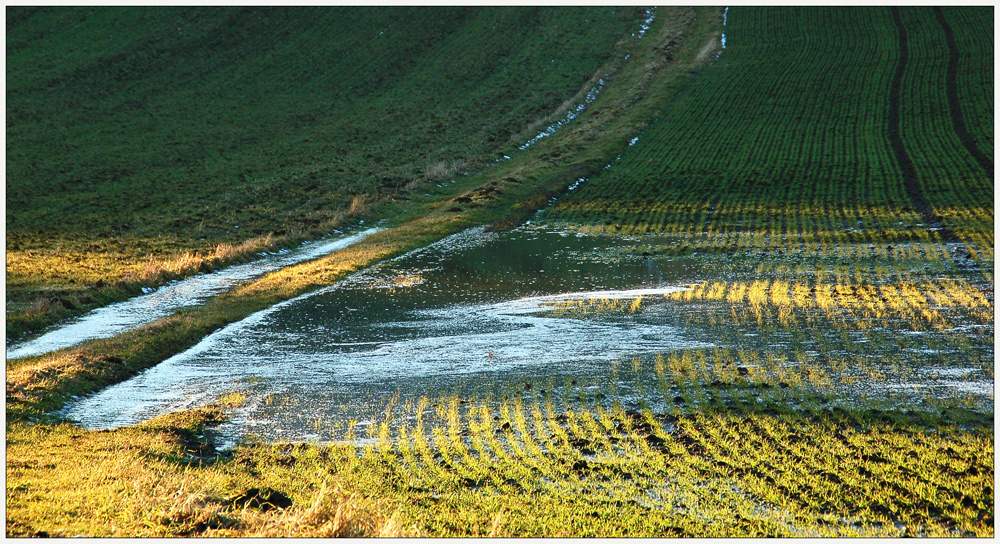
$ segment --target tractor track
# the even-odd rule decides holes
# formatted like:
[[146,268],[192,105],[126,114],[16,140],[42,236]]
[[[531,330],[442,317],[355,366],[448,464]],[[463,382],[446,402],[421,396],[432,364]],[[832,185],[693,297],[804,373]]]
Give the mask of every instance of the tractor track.
[[933,7],[934,13],[944,33],[949,52],[946,85],[946,93],[954,129],[960,141],[981,166],[989,179],[993,180],[994,164],[981,150],[968,130],[959,100],[957,79],[959,59],[959,51],[954,34],[940,7]]
[[939,226],[938,234],[944,242],[960,242],[959,238],[941,220],[924,194],[914,164],[905,147],[900,131],[900,96],[903,78],[909,59],[908,37],[898,7],[890,7],[892,18],[898,31],[899,41],[899,58],[890,87],[888,119],[888,135],[891,147],[902,172],[905,191],[913,206],[926,225]]

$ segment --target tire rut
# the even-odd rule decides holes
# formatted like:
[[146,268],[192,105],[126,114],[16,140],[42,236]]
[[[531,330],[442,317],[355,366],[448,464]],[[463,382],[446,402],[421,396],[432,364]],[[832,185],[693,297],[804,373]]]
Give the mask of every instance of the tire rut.
[[984,170],[989,179],[993,179],[994,166],[992,161],[983,153],[968,130],[959,100],[957,79],[959,58],[959,51],[954,34],[940,7],[933,7],[934,13],[944,33],[949,53],[946,83],[946,93],[954,129],[959,139]]
[[905,148],[900,129],[900,96],[902,81],[909,60],[908,37],[898,7],[890,7],[892,18],[899,34],[899,58],[890,87],[888,119],[888,135],[892,149],[903,175],[904,188],[915,210],[927,225],[941,226],[938,234],[944,242],[959,242],[958,238],[948,227],[944,225],[923,193],[914,163]]

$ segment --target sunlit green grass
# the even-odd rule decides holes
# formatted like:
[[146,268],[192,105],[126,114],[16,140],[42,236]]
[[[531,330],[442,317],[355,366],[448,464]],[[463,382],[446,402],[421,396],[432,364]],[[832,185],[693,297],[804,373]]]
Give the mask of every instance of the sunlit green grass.
[[[657,89],[654,69],[623,71],[617,86],[561,138],[540,143],[534,155],[460,178],[454,186],[431,184],[370,213],[399,216],[399,225],[349,251],[266,276],[206,305],[132,333],[8,366],[7,535],[167,536],[697,536],[994,536],[993,394],[963,393],[961,386],[993,381],[992,205],[980,201],[983,178],[962,161],[952,161],[955,177],[923,179],[934,208],[961,239],[965,258],[925,225],[907,201],[884,138],[885,90],[895,55],[889,16],[879,9],[849,12],[851,23],[874,21],[850,46],[829,54],[831,43],[843,45],[851,25],[822,25],[835,11],[753,11],[733,8],[729,13],[729,49],[662,110],[678,87],[659,91],[660,120],[634,147],[625,147],[642,116],[620,120],[621,106]],[[335,444],[275,444],[253,439],[217,457],[205,427],[226,416],[225,406],[178,413],[132,428],[93,433],[44,417],[68,398],[120,381],[197,341],[214,328],[301,292],[335,281],[356,269],[475,224],[516,225],[579,177],[601,168],[624,148],[620,162],[562,199],[540,219],[585,232],[661,233],[677,238],[652,250],[655,256],[685,255],[701,259],[707,277],[689,290],[651,299],[581,301],[551,306],[546,315],[582,319],[639,315],[654,305],[668,305],[673,325],[712,345],[613,362],[610,381],[581,375],[526,391],[523,383],[509,384],[503,395],[387,400],[387,415],[371,425],[316,419],[314,429]],[[291,508],[265,512],[236,505],[232,498],[252,488],[273,489],[292,499]],[[806,27],[818,30],[786,66],[740,54],[803,44],[787,35]],[[860,152],[823,148],[824,137],[847,130],[871,145]],[[804,85],[817,107],[786,124],[763,122],[800,105]],[[964,89],[967,115],[986,115],[982,96]],[[839,82],[834,60],[879,62],[878,70],[848,62],[837,69],[865,73]],[[793,68],[822,78],[785,79],[776,92],[775,78]],[[919,18],[936,24],[928,11],[905,14],[915,41]],[[237,405],[248,393],[236,384],[225,402]],[[906,135],[911,147],[934,135],[917,132]],[[750,39],[765,30],[788,41]],[[818,159],[802,164],[803,145]],[[984,142],[993,132],[979,127],[975,137]],[[625,385],[642,400],[622,399]],[[969,13],[947,11],[956,22]],[[924,158],[922,176],[935,169]],[[920,100],[943,101],[931,92]]]
[[[321,535],[314,525],[292,523],[318,504],[325,504],[328,522],[338,507],[355,507],[359,534],[376,535],[381,531],[428,536],[921,536],[992,536],[992,425],[987,417],[955,418],[962,410],[930,415],[866,407],[790,409],[798,394],[792,390],[761,405],[758,387],[724,389],[698,381],[685,383],[685,397],[707,401],[661,414],[585,401],[563,411],[544,401],[506,401],[495,405],[452,398],[422,400],[416,421],[396,426],[390,417],[370,427],[368,445],[246,444],[225,457],[210,457],[199,439],[199,424],[222,414],[209,410],[106,433],[84,432],[70,426],[8,425],[8,450],[18,460],[8,468],[8,534],[30,534],[43,529],[53,535],[252,535],[284,519],[284,534]],[[229,500],[250,488],[275,489],[293,501],[281,514],[236,507]],[[107,513],[69,522],[60,516],[82,509]],[[343,439],[363,439],[351,428],[344,430]]]
[[[138,293],[140,288],[320,236],[354,225],[374,203],[398,196],[419,197],[441,183],[479,171],[530,138],[535,125],[544,125],[601,71],[636,24],[642,10],[631,8],[235,8],[13,8],[8,8],[7,101],[7,336],[14,339],[68,315]],[[239,245],[270,235],[272,244],[256,242],[218,258],[219,244]]]

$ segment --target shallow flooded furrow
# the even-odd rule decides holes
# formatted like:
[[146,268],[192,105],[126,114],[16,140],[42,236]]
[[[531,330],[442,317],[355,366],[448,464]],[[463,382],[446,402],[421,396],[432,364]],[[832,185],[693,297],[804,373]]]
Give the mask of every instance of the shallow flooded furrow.
[[211,273],[201,274],[168,284],[131,299],[99,308],[59,326],[35,339],[8,347],[6,354],[7,359],[16,359],[39,355],[95,339],[106,338],[134,329],[167,316],[181,308],[201,304],[210,298],[224,292],[238,283],[260,277],[267,273],[324,256],[358,242],[381,229],[372,228],[356,234],[330,240],[306,243],[296,250],[285,249],[271,254],[262,254],[260,259],[249,263],[228,267]]
[[[251,399],[234,421],[258,421],[268,437],[301,440],[314,431],[289,421],[368,419],[384,411],[386,400],[398,392],[411,397],[449,394],[472,382],[480,394],[499,382],[535,384],[564,378],[609,380],[616,361],[678,349],[710,345],[687,338],[671,321],[664,296],[697,280],[698,267],[690,258],[644,258],[642,249],[654,240],[570,235],[530,229],[495,235],[476,228],[355,275],[334,286],[280,304],[214,333],[191,349],[126,382],[70,406],[65,414],[89,427],[111,427],[135,423],[166,412],[202,403],[233,390],[243,390]],[[600,315],[574,315],[573,309],[596,304],[604,308]],[[292,427],[286,435],[276,430]]]
[[[133,378],[68,406],[63,414],[89,428],[108,428],[137,423],[175,410],[202,405],[235,391],[245,400],[218,432],[218,443],[231,445],[251,435],[278,441],[343,440],[348,428],[363,429],[392,417],[402,425],[424,412],[429,398],[498,404],[515,399],[540,402],[558,411],[583,404],[690,411],[723,398],[757,398],[754,402],[903,404],[917,407],[964,398],[973,410],[992,410],[992,328],[979,313],[948,305],[915,313],[882,306],[859,306],[852,290],[829,299],[826,286],[789,288],[785,282],[703,283],[705,277],[717,278],[721,271],[711,258],[657,256],[655,248],[672,241],[662,237],[571,234],[538,225],[503,233],[472,229],[360,272],[333,286],[279,304],[215,332],[194,347]],[[867,312],[883,312],[876,327]],[[955,354],[965,362],[959,367],[949,359]]]

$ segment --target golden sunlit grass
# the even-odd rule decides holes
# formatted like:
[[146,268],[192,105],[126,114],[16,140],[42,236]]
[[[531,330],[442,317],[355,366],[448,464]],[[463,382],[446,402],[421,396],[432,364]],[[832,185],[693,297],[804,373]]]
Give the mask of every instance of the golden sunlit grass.
[[[926,419],[864,408],[788,410],[782,402],[760,405],[753,399],[760,389],[727,389],[687,380],[686,398],[704,400],[702,405],[658,415],[585,402],[562,411],[545,401],[459,404],[458,398],[420,399],[416,420],[408,423],[388,417],[368,432],[374,441],[363,447],[345,443],[328,446],[273,444],[243,445],[230,455],[214,457],[202,436],[203,426],[222,417],[216,406],[162,417],[139,426],[107,432],[86,432],[69,425],[8,425],[8,534],[32,535],[44,530],[52,536],[406,536],[953,536],[992,536],[992,440],[989,432],[969,432],[947,418]],[[239,502],[253,488],[287,497],[281,509]],[[73,516],[83,510],[97,515]]]
[[[215,455],[206,428],[247,400],[238,390],[206,408],[165,416],[135,427],[101,433],[51,421],[44,413],[61,407],[66,398],[119,382],[191,345],[220,326],[472,225],[510,226],[521,221],[573,180],[607,164],[616,138],[622,142],[675,90],[677,82],[719,27],[718,13],[670,9],[653,45],[631,52],[645,70],[623,69],[595,107],[559,136],[541,141],[530,153],[408,202],[375,205],[355,198],[348,211],[395,217],[386,229],[327,257],[272,273],[197,307],[125,334],[41,357],[7,363],[7,535],[92,536],[443,536],[665,537],[812,536],[994,536],[992,397],[912,387],[921,377],[962,365],[971,377],[959,386],[992,381],[993,300],[977,279],[992,281],[992,234],[983,230],[993,209],[949,204],[940,212],[953,222],[970,257],[956,259],[933,231],[914,227],[920,214],[898,205],[842,205],[832,195],[796,207],[735,198],[718,203],[663,200],[627,203],[598,198],[562,201],[555,209],[569,219],[589,218],[580,231],[677,234],[675,243],[659,248],[662,255],[701,255],[716,277],[663,297],[561,301],[545,307],[549,316],[586,319],[609,314],[639,317],[653,305],[670,305],[677,322],[716,344],[612,363],[615,377],[631,373],[641,405],[623,407],[612,382],[577,385],[576,379],[533,396],[425,398],[387,407],[385,419],[363,428],[314,420],[316,432],[332,429],[343,442],[330,445],[244,443],[226,455]],[[199,257],[177,254],[160,262],[133,260],[137,276],[187,273]],[[461,163],[441,160],[427,168],[426,177],[448,177]],[[245,499],[253,490],[289,501],[274,509]],[[255,247],[206,247],[201,254],[232,258]],[[666,46],[684,33],[694,37],[679,47]],[[395,285],[404,288],[420,278],[401,275]],[[981,267],[955,274],[956,261]],[[599,150],[580,148],[595,138],[605,142]],[[15,255],[16,270],[36,266]],[[282,402],[271,394],[264,405]]]
[[311,479],[308,485],[295,490],[292,508],[278,509],[239,500],[240,495],[258,487],[254,477],[238,463],[221,464],[199,438],[204,426],[221,418],[221,409],[215,406],[159,418],[137,427],[109,432],[85,432],[74,426],[16,423],[7,426],[8,465],[7,470],[8,536],[120,536],[137,537],[168,536],[233,536],[274,537],[401,536],[406,534],[393,518],[369,507],[372,501],[360,500],[344,493],[334,477]]
[[119,240],[111,242],[79,242],[79,247],[65,247],[25,250],[8,250],[6,257],[8,300],[7,305],[8,337],[16,337],[29,330],[36,331],[57,320],[104,304],[139,294],[142,287],[160,285],[168,281],[258,258],[259,252],[272,251],[327,234],[343,222],[364,212],[366,207],[362,199],[354,198],[348,211],[309,232],[281,236],[267,235],[252,237],[241,242],[212,244],[166,238],[150,240]]
[[963,280],[946,280],[877,285],[849,282],[833,284],[818,282],[811,284],[778,280],[758,280],[751,282],[703,282],[688,290],[666,294],[666,298],[678,301],[724,301],[734,304],[746,303],[750,308],[760,309],[766,306],[780,310],[790,308],[816,308],[826,311],[845,311],[875,319],[880,319],[890,314],[917,319],[935,320],[939,308],[962,308],[983,323],[991,323],[995,305],[978,288]]

